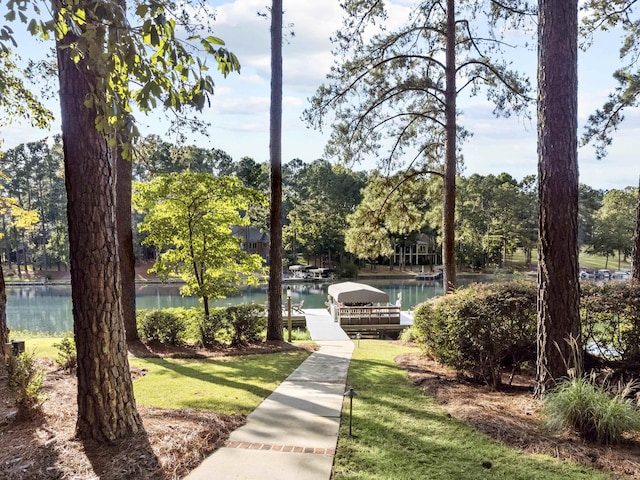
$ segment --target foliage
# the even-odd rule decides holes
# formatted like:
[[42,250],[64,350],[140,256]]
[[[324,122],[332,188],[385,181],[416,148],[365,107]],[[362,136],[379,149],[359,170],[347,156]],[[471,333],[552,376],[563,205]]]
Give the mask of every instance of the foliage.
[[360,258],[367,259],[375,259],[379,257],[389,257],[394,253],[393,244],[401,242],[413,233],[427,228],[429,224],[427,215],[432,206],[427,193],[427,183],[424,179],[406,174],[384,177],[378,172],[373,172],[369,177],[366,187],[362,190],[362,200],[354,212],[347,216],[349,227],[345,233],[345,249]]
[[591,245],[591,251],[608,257],[617,251],[619,258],[624,255],[625,259],[631,252],[635,218],[635,210],[637,203],[637,188],[628,187],[623,190],[611,189],[604,194],[601,206],[594,215],[594,230]]
[[266,318],[264,314],[264,306],[256,304],[231,306],[227,308],[227,315],[229,324],[231,331],[231,345],[238,346],[251,342],[259,340],[266,327]]
[[[88,2],[59,2],[52,19],[43,16],[38,1],[28,2],[7,2],[8,12],[4,18],[24,24],[28,32],[45,40],[60,39],[69,33],[77,38],[68,45],[70,56],[76,63],[82,61],[87,69],[96,73],[100,83],[92,86],[92,94],[85,98],[85,105],[96,110],[95,126],[98,131],[110,136],[111,147],[116,145],[116,137],[110,134],[115,130],[119,132],[121,140],[136,138],[139,134],[131,113],[134,106],[145,113],[159,105],[178,113],[190,107],[201,110],[209,103],[215,83],[208,73],[209,65],[198,56],[204,53],[212,57],[219,71],[225,76],[241,69],[237,57],[224,46],[224,41],[212,35],[201,35],[202,30],[210,30],[213,16],[204,5],[192,1],[180,5],[164,2],[144,2],[136,4],[136,8],[129,11],[116,1],[103,2],[97,7]],[[10,30],[0,37],[0,48],[8,41],[17,45]],[[125,157],[130,158],[129,142],[122,145]],[[183,125],[196,126],[190,119],[179,117]],[[194,25],[188,20],[197,16],[200,20]]]
[[637,59],[640,52],[640,24],[635,0],[587,0],[580,5],[583,10],[581,32],[585,40],[585,46],[590,46],[597,31],[607,31],[620,27],[622,31],[622,40],[619,52],[620,59],[625,64],[613,73],[613,77],[619,85],[609,95],[606,102],[589,117],[582,140],[584,144],[593,142],[598,159],[607,155],[607,149],[612,143],[612,136],[624,119],[624,110],[639,106],[640,90],[640,74],[638,67]]
[[206,348],[214,347],[222,339],[228,336],[228,332],[229,326],[227,320],[227,310],[223,307],[212,309],[208,316],[200,315],[197,325],[197,330],[199,342]]
[[60,342],[54,343],[53,346],[58,349],[58,354],[56,359],[56,363],[61,366],[62,369],[70,372],[77,367],[77,355],[75,342],[73,338],[65,336]]
[[574,375],[561,383],[545,397],[543,410],[546,415],[546,422],[550,429],[557,431],[573,429],[586,439],[608,444],[615,444],[623,441],[623,433],[640,430],[640,412],[628,397],[633,386],[631,383],[614,395],[603,386],[597,384],[594,377],[589,378],[579,375]]
[[174,313],[164,310],[150,310],[139,313],[137,317],[137,325],[139,335],[142,341],[147,342],[157,341],[163,344],[176,345],[182,340],[187,329],[187,324],[184,319]]
[[178,275],[186,282],[181,291],[184,295],[196,295],[204,301],[205,315],[209,314],[208,298],[219,298],[236,291],[239,284],[258,284],[256,273],[262,272],[262,258],[258,255],[251,255],[241,249],[241,239],[232,233],[232,227],[247,224],[247,218],[241,216],[241,211],[246,211],[250,204],[264,202],[263,196],[253,189],[242,186],[237,178],[231,177],[216,178],[209,174],[187,172],[159,176],[146,183],[134,183],[133,204],[138,211],[145,213],[145,218],[139,225],[139,230],[148,234],[143,243],[157,247],[158,257],[151,271],[165,279],[172,275]]
[[[417,353],[417,349],[381,341],[363,340],[354,350],[349,369],[348,383],[358,394],[353,400],[353,437],[349,436],[349,415],[342,417],[332,478],[336,480],[435,480],[464,478],[465,480],[498,479],[592,480],[610,478],[604,472],[547,456],[524,454],[521,450],[509,448],[464,423],[451,418],[433,399],[409,380],[406,374],[394,361],[398,356]],[[492,467],[489,471],[481,465],[488,460]],[[343,412],[348,411],[348,398],[343,406]]]
[[[37,98],[28,90],[24,84],[21,73],[16,64],[16,59],[9,50],[0,48],[0,112],[0,127],[4,126],[14,121],[19,118],[29,119],[32,126],[43,128],[48,126],[53,119],[53,114],[41,104]],[[0,37],[0,46],[1,48],[2,40]],[[2,140],[0,137],[0,147]]]
[[589,345],[589,350],[602,355],[611,359],[618,358],[624,362],[640,363],[640,284],[634,281],[629,282],[585,282],[581,289],[581,317],[583,345]]
[[9,385],[15,396],[15,400],[18,411],[17,415],[21,418],[28,419],[32,418],[41,414],[41,408],[46,398],[42,392],[44,378],[44,374],[41,368],[36,365],[33,354],[24,352],[16,356],[12,355],[9,356],[7,365],[8,371]]
[[474,284],[446,296],[432,299],[418,306],[414,313],[414,322],[420,346],[445,364],[462,371],[468,371],[477,379],[495,387],[501,385],[501,368],[506,363],[516,366],[525,361],[535,359],[536,331],[536,294],[535,285],[523,281],[498,284]]
[[401,332],[400,337],[399,337],[401,341],[409,343],[413,343],[417,341],[419,336],[418,329],[413,325],[407,328],[406,328]]

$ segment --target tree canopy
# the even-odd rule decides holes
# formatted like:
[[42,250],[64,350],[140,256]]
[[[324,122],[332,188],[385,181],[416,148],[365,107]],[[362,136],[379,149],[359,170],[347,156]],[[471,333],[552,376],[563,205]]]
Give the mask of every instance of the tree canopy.
[[201,298],[204,304],[205,314],[209,314],[208,299],[220,298],[236,291],[240,284],[257,284],[259,279],[256,273],[262,273],[262,260],[260,256],[248,254],[241,249],[241,238],[233,234],[232,227],[247,225],[249,220],[241,214],[252,203],[264,203],[264,198],[259,192],[243,186],[237,178],[231,177],[217,178],[209,174],[186,171],[159,176],[147,183],[138,182],[134,184],[133,204],[137,210],[145,214],[143,222],[139,224],[140,231],[148,234],[144,243],[158,248],[157,259],[151,271],[166,279],[176,275],[186,282],[181,291],[184,295],[195,295]]

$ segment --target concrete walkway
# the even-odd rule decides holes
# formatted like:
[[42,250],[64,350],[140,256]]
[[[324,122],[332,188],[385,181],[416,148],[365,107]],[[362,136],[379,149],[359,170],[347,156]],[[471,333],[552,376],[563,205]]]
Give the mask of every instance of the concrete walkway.
[[307,309],[305,313],[312,338],[320,348],[313,353],[268,397],[247,417],[247,423],[233,432],[224,446],[216,451],[185,478],[189,480],[330,480],[337,441],[343,397],[349,365],[354,346],[345,333],[331,318],[325,309]]

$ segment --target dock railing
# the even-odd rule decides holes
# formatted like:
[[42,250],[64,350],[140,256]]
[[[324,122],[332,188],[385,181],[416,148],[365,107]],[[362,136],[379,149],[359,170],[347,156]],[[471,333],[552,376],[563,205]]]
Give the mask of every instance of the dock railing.
[[384,306],[337,306],[337,312],[338,320],[341,326],[354,326],[356,325],[369,326],[400,325],[400,306],[392,305]]

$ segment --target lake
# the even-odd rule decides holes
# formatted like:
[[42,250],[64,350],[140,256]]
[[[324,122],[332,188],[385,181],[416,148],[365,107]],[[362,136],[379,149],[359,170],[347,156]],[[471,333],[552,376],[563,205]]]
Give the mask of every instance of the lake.
[[[7,286],[7,324],[10,329],[52,333],[72,332],[73,327],[72,318],[71,289],[70,285],[26,285],[22,286]],[[379,279],[361,281],[389,293],[391,303],[395,303],[400,293],[402,297],[402,309],[407,310],[428,299],[443,294],[442,281],[428,281]],[[168,284],[141,284],[136,287],[137,309],[157,309],[175,307],[192,307],[201,305],[196,297],[182,297],[179,292],[180,286]],[[323,308],[327,299],[327,290],[330,283],[305,282],[283,284],[283,303],[286,303],[286,288],[291,287],[292,303],[299,303],[304,300],[304,308]],[[211,302],[211,306],[224,306],[242,303],[267,303],[267,286],[242,288],[240,294]],[[460,284],[470,283],[470,280],[459,279]]]

